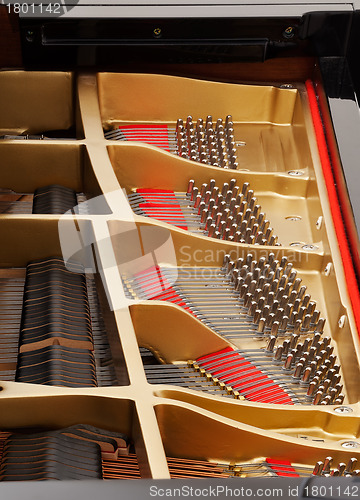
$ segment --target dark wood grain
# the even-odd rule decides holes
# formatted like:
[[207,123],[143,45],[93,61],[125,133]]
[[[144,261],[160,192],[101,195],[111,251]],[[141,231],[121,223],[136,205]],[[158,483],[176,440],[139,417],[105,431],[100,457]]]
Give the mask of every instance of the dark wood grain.
[[21,46],[20,41],[20,35],[18,21],[18,16],[13,13],[9,14],[6,6],[0,6],[0,68],[18,68],[22,66]]
[[125,72],[146,73],[159,73],[177,76],[181,76],[231,82],[281,82],[285,83],[292,82],[302,82],[313,76],[316,60],[312,57],[290,57],[286,58],[269,59],[263,62],[214,63],[194,64],[171,64],[151,63],[145,62],[122,65],[121,71]]

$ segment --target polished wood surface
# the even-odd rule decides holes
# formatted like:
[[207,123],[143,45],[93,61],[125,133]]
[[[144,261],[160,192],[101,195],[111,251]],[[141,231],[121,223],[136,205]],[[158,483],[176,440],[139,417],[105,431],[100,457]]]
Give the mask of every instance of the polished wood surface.
[[122,65],[121,72],[147,73],[153,73],[204,79],[232,82],[280,82],[285,83],[303,81],[313,76],[316,62],[314,57],[298,57],[294,58],[285,58],[269,59],[263,62],[244,62],[218,63],[172,64],[147,62],[128,64]]
[[0,48],[1,46],[0,55],[0,68],[17,68],[22,66],[22,61],[20,39],[20,35],[18,23],[18,16],[14,14],[9,14],[6,6],[0,6]]

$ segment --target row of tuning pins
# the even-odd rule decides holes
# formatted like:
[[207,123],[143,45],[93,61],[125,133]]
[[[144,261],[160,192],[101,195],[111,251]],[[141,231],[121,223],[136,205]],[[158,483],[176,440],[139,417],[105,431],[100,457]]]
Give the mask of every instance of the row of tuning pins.
[[265,245],[280,245],[277,241],[277,236],[273,234],[273,230],[261,209],[254,194],[253,190],[249,189],[249,183],[245,182],[242,186],[236,185],[236,179],[232,179],[221,186],[216,186],[216,181],[212,178],[209,183],[203,183],[201,187],[197,187],[194,180],[190,178],[186,195],[191,205],[197,212],[206,234],[210,237],[243,243]]
[[222,271],[229,281],[233,283],[235,291],[243,302],[244,307],[248,309],[247,315],[253,318],[253,322],[257,327],[257,335],[269,334],[273,336],[295,334],[304,334],[310,331],[323,332],[325,320],[320,317],[320,313],[316,308],[316,302],[311,300],[311,296],[306,293],[306,286],[302,285],[302,279],[297,277],[297,271],[284,255],[279,262],[272,251],[267,258],[262,257],[257,261],[251,253],[232,262],[229,253],[224,256]]
[[192,116],[188,116],[185,123],[182,119],[177,119],[176,132],[176,138],[178,154],[184,158],[214,166],[229,169],[238,169],[236,148],[232,116],[228,115],[224,121],[220,118],[213,124],[212,116],[208,115],[205,121],[200,118],[194,124]]
[[[297,273],[285,255],[279,262],[275,258],[275,253],[270,253],[267,259],[263,256],[257,262],[250,253],[247,257],[232,261],[229,254],[225,254],[222,271],[234,284],[235,288],[248,311],[248,315],[257,326],[257,336],[270,335],[265,353],[269,356],[273,356],[273,362],[278,365],[283,364],[284,373],[292,376],[292,380],[307,389],[306,398],[316,404],[341,404],[344,399],[340,382],[340,366],[336,364],[336,357],[333,352],[329,337],[321,338],[326,320],[320,317],[320,312],[316,310],[316,304],[306,292],[306,287],[301,285],[301,279],[297,277]],[[290,336],[281,344],[276,346],[277,339],[280,334]],[[311,334],[313,338],[307,338],[302,341],[300,337]]]
[[276,337],[271,335],[264,353],[268,356],[273,356],[273,364],[281,366],[285,375],[290,375],[293,383],[298,383],[302,388],[306,390],[305,396],[305,400],[315,405],[342,404],[345,396],[341,393],[343,387],[341,383],[340,365],[336,364],[336,355],[333,354],[334,348],[330,344],[331,340],[330,337],[321,338],[321,332],[316,332],[312,338],[307,338],[301,341],[298,334],[292,334],[291,338],[285,340],[279,345],[275,347]]
[[312,474],[316,476],[323,476],[327,477],[332,476],[334,477],[339,476],[347,477],[356,476],[360,476],[360,469],[355,469],[358,461],[356,458],[351,458],[347,464],[340,462],[337,468],[331,469],[332,465],[333,459],[332,457],[326,457],[324,461],[318,461],[315,466]]

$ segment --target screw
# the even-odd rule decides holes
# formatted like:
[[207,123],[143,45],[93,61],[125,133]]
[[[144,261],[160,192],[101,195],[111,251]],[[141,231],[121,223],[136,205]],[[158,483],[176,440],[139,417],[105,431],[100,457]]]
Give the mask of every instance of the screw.
[[296,170],[290,170],[292,171],[288,171],[288,175],[295,176],[303,176],[304,174],[304,172]]
[[342,447],[347,448],[358,448],[360,445],[358,442],[354,441],[346,441],[341,444]]
[[300,221],[302,219],[301,216],[288,216],[284,218],[287,220],[292,221]]
[[294,27],[290,26],[284,30],[282,35],[283,37],[288,39],[293,38],[295,34],[294,31]]
[[157,27],[159,28],[155,28],[153,31],[153,35],[156,37],[160,37],[162,32],[161,28]]
[[29,42],[33,42],[34,40],[34,31],[30,30],[27,30],[26,33],[26,40]]
[[342,414],[351,413],[353,412],[353,409],[349,407],[345,406],[341,406],[334,408],[334,412],[339,413],[344,413]]
[[284,84],[280,85],[280,88],[288,89],[292,89],[293,87],[293,85],[289,84]]
[[303,243],[301,242],[294,242],[290,243],[290,246],[293,247],[302,247],[303,245]]
[[317,219],[316,223],[316,227],[319,231],[320,230],[322,225],[323,219],[323,217],[321,216]]
[[346,319],[346,315],[342,315],[339,319],[338,324],[339,328],[343,328],[345,325]]
[[332,264],[330,261],[326,266],[324,270],[324,272],[325,276],[329,276],[331,272],[332,268]]

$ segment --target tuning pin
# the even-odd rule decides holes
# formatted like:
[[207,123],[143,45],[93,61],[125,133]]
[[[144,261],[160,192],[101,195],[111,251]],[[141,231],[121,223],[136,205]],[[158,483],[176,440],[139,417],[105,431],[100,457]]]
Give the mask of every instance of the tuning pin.
[[192,180],[189,180],[187,191],[187,196],[191,196],[192,191],[194,186],[194,180],[190,179]]
[[357,463],[357,459],[355,458],[351,458],[348,463],[345,470],[345,473],[347,473],[351,474],[354,470]]
[[322,472],[323,466],[324,465],[322,461],[318,461],[315,466],[313,471],[312,474],[316,476],[320,476]]

